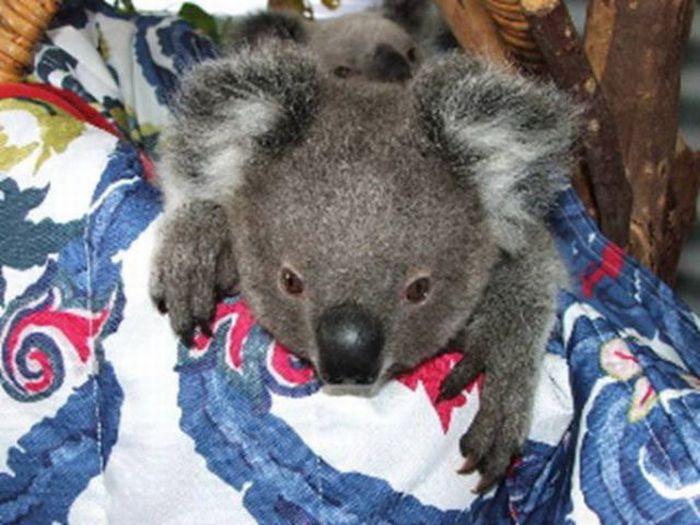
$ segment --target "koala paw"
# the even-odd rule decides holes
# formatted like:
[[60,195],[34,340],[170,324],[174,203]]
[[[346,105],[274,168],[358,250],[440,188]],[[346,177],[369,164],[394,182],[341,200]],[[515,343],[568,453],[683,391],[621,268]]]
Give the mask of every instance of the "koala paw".
[[231,248],[230,233],[225,214],[221,207],[213,203],[203,201],[186,204],[174,211],[164,224],[153,262],[150,283],[151,299],[161,313],[169,313],[171,327],[187,346],[191,346],[195,329],[199,328],[207,336],[211,335],[210,325],[218,300],[223,296],[232,292],[237,284],[237,271]]
[[[464,464],[458,472],[465,475],[478,470],[481,476],[474,493],[484,494],[503,478],[514,457],[520,453],[526,432],[527,414],[527,406],[526,397],[517,394],[518,384],[510,382],[495,381],[487,376],[484,389],[480,397],[480,408],[470,427],[460,440],[460,450],[465,460]],[[441,387],[441,398],[448,399],[459,393],[484,370],[483,364],[478,357],[465,356],[445,379]]]
[[482,476],[473,492],[480,494],[485,493],[503,478],[514,457],[520,453],[523,441],[523,432],[518,426],[507,423],[509,415],[504,407],[494,404],[490,406],[488,404],[481,407],[468,431],[460,438],[460,449],[465,461],[459,472],[465,474],[477,471]]

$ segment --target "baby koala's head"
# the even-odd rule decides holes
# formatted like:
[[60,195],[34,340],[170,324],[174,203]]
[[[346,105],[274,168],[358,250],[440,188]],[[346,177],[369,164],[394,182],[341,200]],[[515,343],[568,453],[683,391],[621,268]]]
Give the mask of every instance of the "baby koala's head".
[[424,57],[418,38],[422,17],[429,11],[430,3],[426,0],[385,1],[382,8],[347,14],[323,20],[310,21],[295,13],[262,12],[248,16],[241,21],[226,39],[231,41],[234,50],[243,45],[256,46],[270,39],[304,45],[317,56],[322,70],[339,78],[362,78],[385,82],[405,82],[413,76]]

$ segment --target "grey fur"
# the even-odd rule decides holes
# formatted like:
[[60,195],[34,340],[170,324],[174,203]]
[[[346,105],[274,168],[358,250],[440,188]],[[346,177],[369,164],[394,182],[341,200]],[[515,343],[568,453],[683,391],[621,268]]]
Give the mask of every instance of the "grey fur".
[[404,81],[413,76],[423,59],[437,50],[445,28],[430,0],[385,0],[380,7],[360,12],[312,22],[295,13],[278,12],[274,13],[264,11],[250,15],[237,24],[232,31],[224,35],[225,49],[236,51],[242,46],[258,45],[271,38],[290,43],[304,44],[319,57],[321,66],[326,72],[344,77],[360,77],[383,81]]
[[[454,395],[482,370],[487,376],[478,416],[461,443],[469,465],[482,472],[482,491],[499,478],[525,438],[537,371],[554,315],[555,295],[562,271],[542,217],[564,181],[564,162],[573,138],[576,113],[566,98],[551,87],[535,85],[457,53],[426,67],[409,87],[358,79],[341,81],[324,73],[315,56],[299,49],[270,44],[195,68],[185,80],[176,123],[161,173],[166,202],[163,234],[154,259],[153,300],[167,303],[174,329],[186,339],[211,309],[200,305],[238,277],[241,291],[259,322],[289,348],[318,367],[321,352],[315,336],[318,319],[332,307],[350,303],[373,315],[382,325],[381,378],[373,387],[354,390],[370,394],[389,378],[440,352],[451,339],[461,344],[467,355],[445,382],[443,396]],[[409,281],[428,274],[433,287],[423,305],[409,304],[403,294]],[[303,296],[285,295],[279,282],[283,266],[297,272],[305,282]],[[218,269],[231,269],[225,280]]]
[[[256,147],[273,155],[290,143],[301,139],[305,127],[316,111],[320,90],[316,64],[305,49],[284,46],[272,40],[268,45],[258,48],[254,54],[246,48],[224,59],[206,62],[199,65],[184,76],[181,90],[173,101],[174,119],[171,131],[165,139],[165,153],[161,169],[163,190],[166,197],[166,206],[171,208],[188,199],[227,201],[238,185],[238,174]],[[279,67],[280,60],[286,64],[284,68]]]
[[541,222],[554,197],[567,183],[568,171],[569,145],[578,123],[578,112],[569,99],[550,84],[537,85],[523,77],[510,74],[492,64],[474,60],[463,60],[458,53],[450,53],[432,63],[416,84],[417,110],[421,117],[419,121],[441,155],[452,164],[457,172],[478,184],[485,209],[502,248],[515,253],[530,241],[525,231],[528,225]]
[[387,18],[395,22],[403,27],[412,34],[416,34],[420,32],[424,25],[426,17],[430,16],[432,12],[431,8],[433,4],[430,0],[384,0],[379,11]]
[[434,2],[427,0],[384,0],[378,10],[383,16],[395,22],[402,27],[413,37],[424,59],[441,52],[461,48],[445,22]]
[[302,17],[294,13],[262,11],[245,17],[234,26],[232,32],[223,34],[223,41],[235,49],[244,46],[256,45],[269,38],[288,40],[298,43],[307,43],[308,37],[306,23]]
[[150,281],[150,293],[161,312],[169,311],[172,328],[190,344],[192,334],[197,326],[206,333],[219,297],[233,292],[238,282],[238,275],[231,245],[228,222],[222,207],[210,201],[192,200],[180,206],[167,215],[160,232],[160,248],[154,255],[152,275]]

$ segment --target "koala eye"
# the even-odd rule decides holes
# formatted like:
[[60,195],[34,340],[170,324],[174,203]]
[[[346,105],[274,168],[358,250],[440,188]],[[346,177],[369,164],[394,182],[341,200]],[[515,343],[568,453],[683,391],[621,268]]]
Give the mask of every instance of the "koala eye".
[[431,280],[427,277],[422,277],[415,280],[409,284],[405,291],[405,297],[410,303],[417,304],[423,303],[427,298],[431,289]]
[[300,276],[288,268],[283,268],[281,274],[281,285],[283,290],[288,294],[292,296],[300,296],[304,291],[304,283]]
[[341,78],[345,78],[349,77],[352,73],[352,71],[349,67],[345,66],[338,66],[333,70],[333,74],[337,77]]
[[416,58],[416,50],[413,46],[412,48],[407,49],[406,56],[410,63],[411,62],[415,62]]

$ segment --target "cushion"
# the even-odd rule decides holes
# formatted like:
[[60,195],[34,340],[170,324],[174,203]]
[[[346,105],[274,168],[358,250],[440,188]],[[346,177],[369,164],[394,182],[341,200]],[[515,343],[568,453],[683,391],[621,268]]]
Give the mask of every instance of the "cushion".
[[36,57],[35,80],[55,87],[27,91],[17,86],[0,94],[0,487],[0,523],[290,523],[412,524],[459,523],[688,523],[697,520],[700,491],[700,322],[664,284],[606,240],[589,220],[573,190],[562,193],[550,225],[571,276],[571,287],[559,295],[558,321],[549,341],[537,390],[532,427],[524,451],[501,484],[483,497],[472,494],[478,475],[460,476],[458,442],[479,408],[480,379],[451,401],[436,402],[439,384],[460,357],[449,351],[390,383],[373,399],[324,395],[313,373],[255,323],[243,299],[230,296],[218,306],[212,339],[198,336],[192,349],[181,346],[146,294],[150,259],[161,211],[160,194],[149,181],[149,157],[156,157],[159,132],[168,122],[167,104],[179,74],[189,63],[216,55],[213,47],[181,22],[162,16],[127,17],[95,0],[67,2]]

